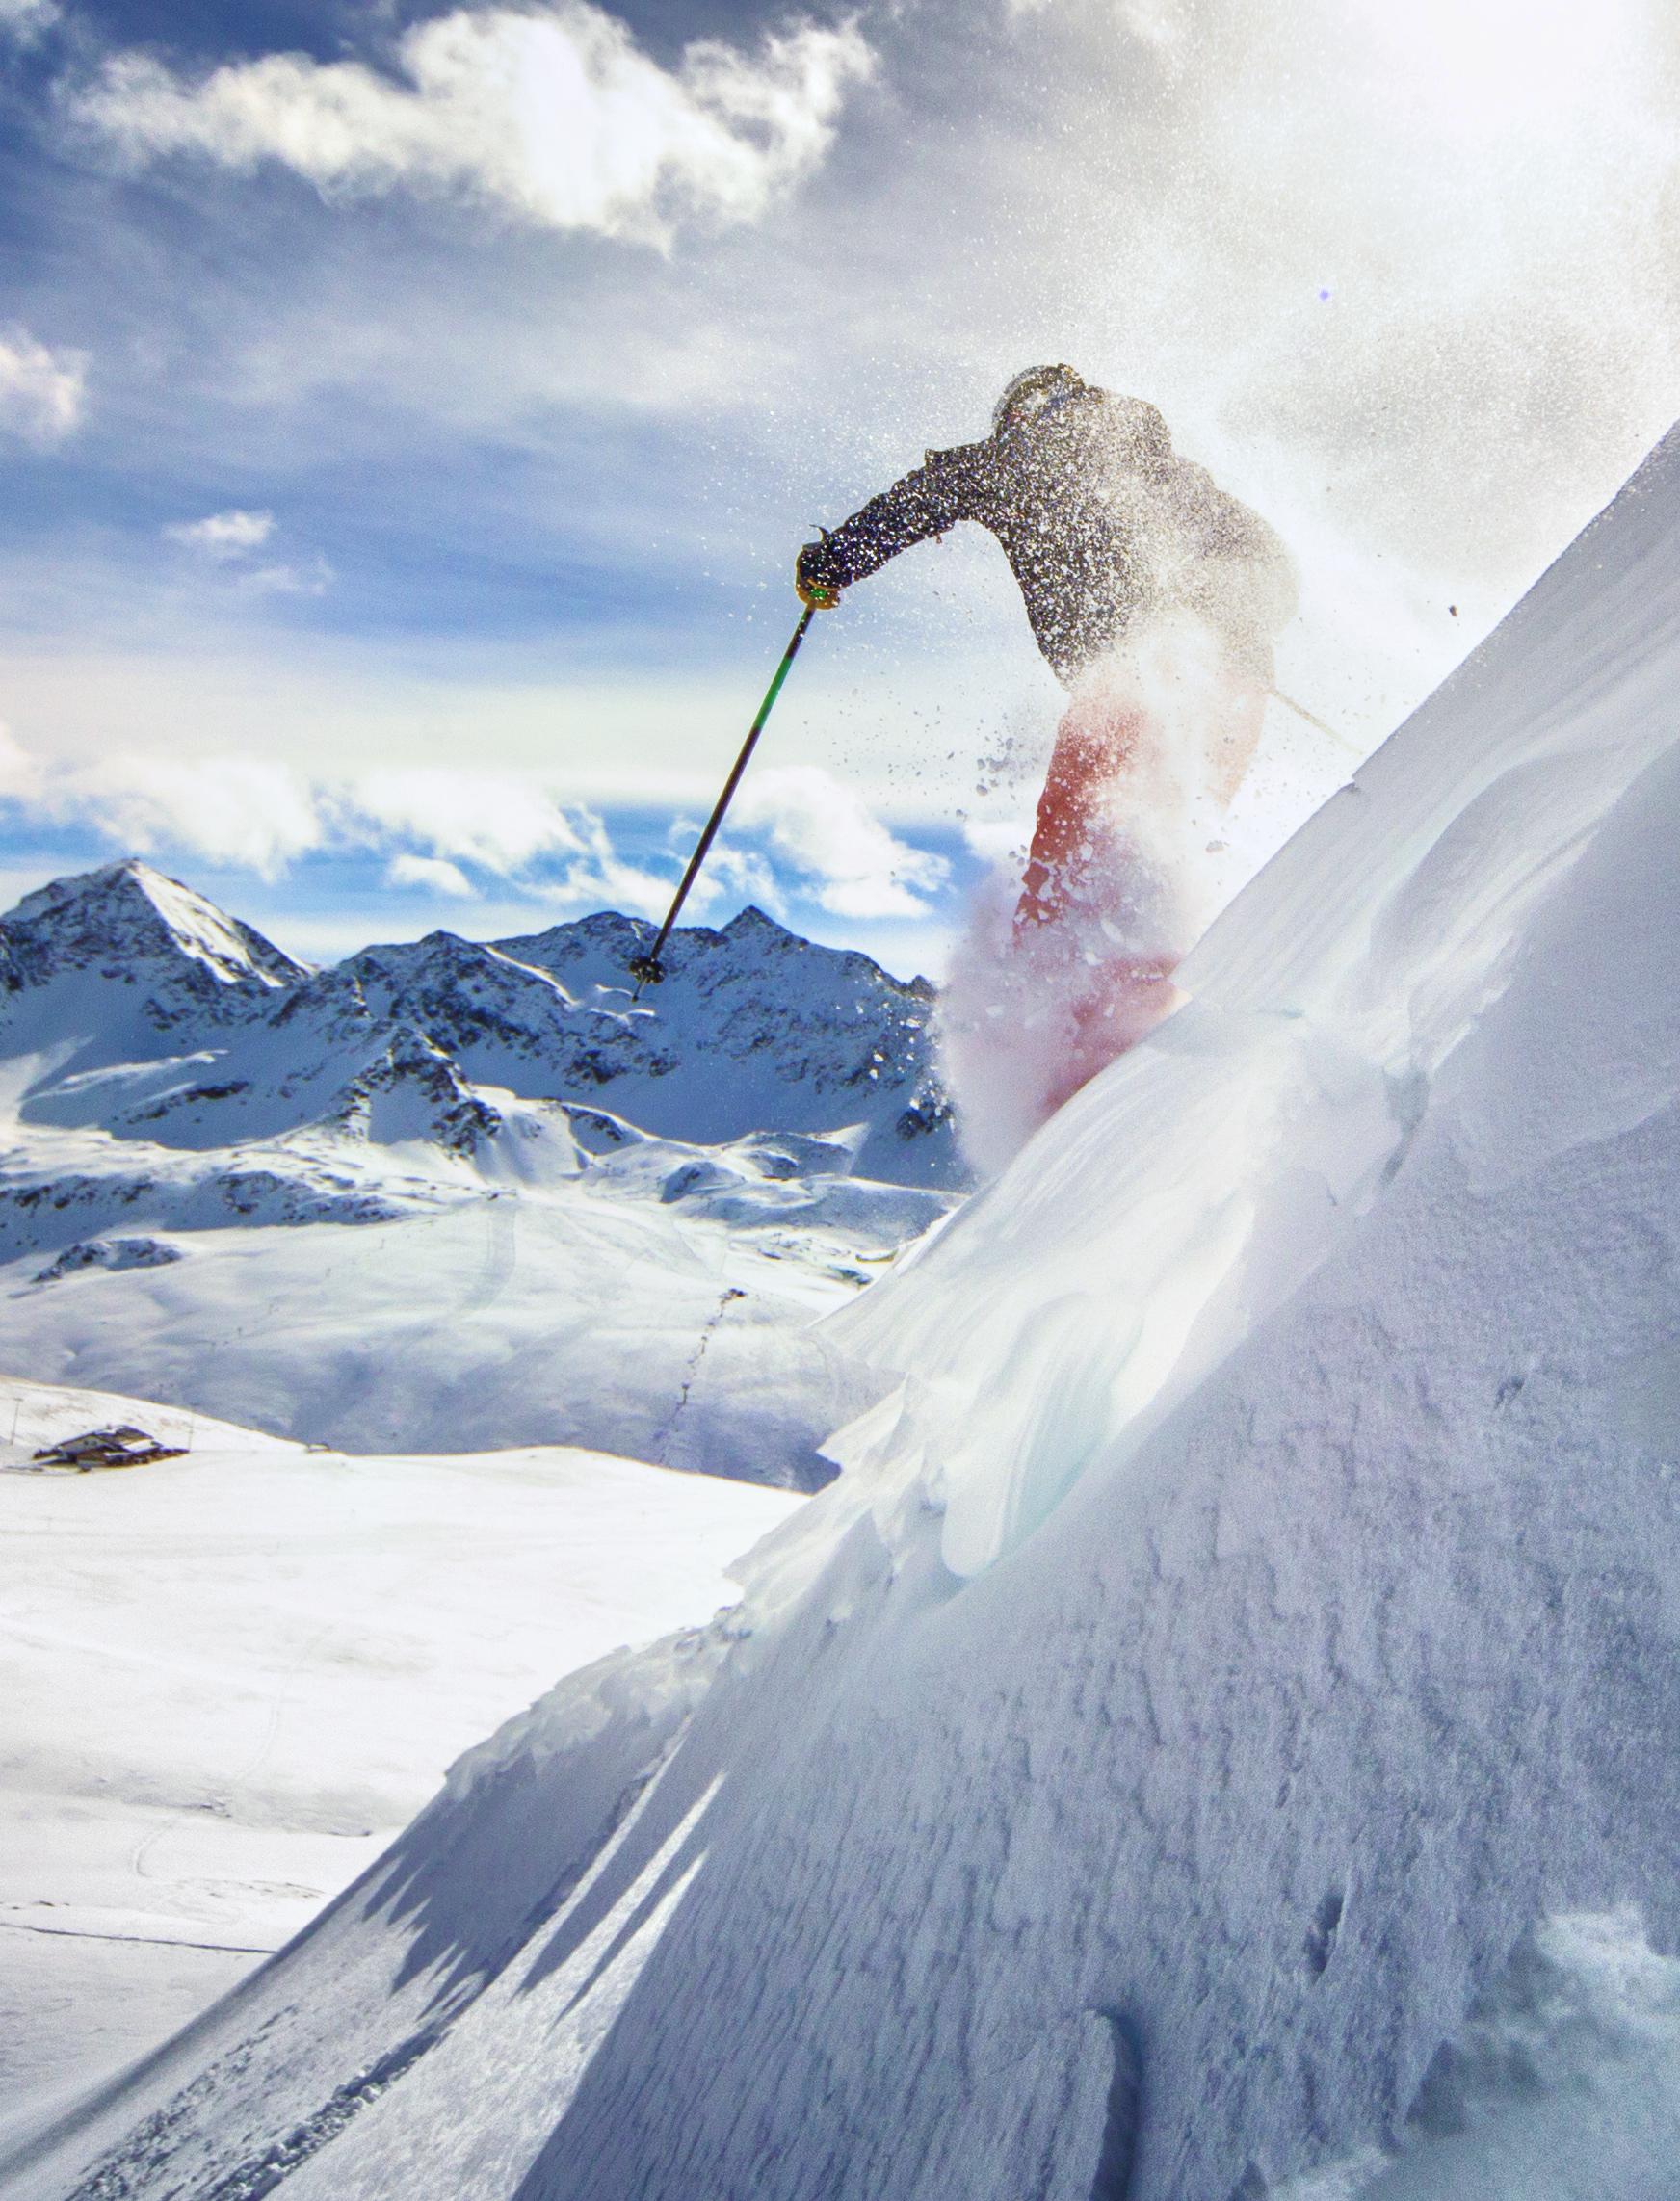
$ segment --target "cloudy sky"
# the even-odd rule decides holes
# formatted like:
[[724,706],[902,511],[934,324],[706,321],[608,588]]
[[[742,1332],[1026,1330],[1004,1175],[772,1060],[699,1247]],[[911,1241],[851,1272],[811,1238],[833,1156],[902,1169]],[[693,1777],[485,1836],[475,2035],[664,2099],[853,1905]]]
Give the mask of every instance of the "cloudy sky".
[[[1303,611],[1280,653],[1280,684],[1366,747],[1435,683],[1608,496],[1680,408],[1680,13],[1663,0],[922,0],[793,11],[729,0],[0,0],[0,890],[137,849],[315,956],[444,924],[485,937],[606,904],[656,911],[797,614],[788,573],[798,544],[936,446],[980,433],[1010,373],[1053,358],[1161,406],[1179,443],[1279,526],[1304,570]],[[748,899],[905,969],[932,965],[985,854],[1009,843],[1059,706],[994,545],[962,530],[900,561],[814,630],[699,913],[716,922]],[[1256,800],[1284,822],[1344,775],[1350,752],[1274,711]]]

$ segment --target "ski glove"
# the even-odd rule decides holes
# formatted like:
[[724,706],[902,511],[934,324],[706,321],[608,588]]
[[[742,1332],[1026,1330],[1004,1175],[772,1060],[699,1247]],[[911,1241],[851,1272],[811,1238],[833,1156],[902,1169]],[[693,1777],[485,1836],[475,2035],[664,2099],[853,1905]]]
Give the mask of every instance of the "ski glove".
[[812,609],[828,609],[838,607],[841,595],[840,589],[824,577],[822,569],[826,545],[820,542],[807,545],[801,551],[796,565],[796,590],[801,602]]

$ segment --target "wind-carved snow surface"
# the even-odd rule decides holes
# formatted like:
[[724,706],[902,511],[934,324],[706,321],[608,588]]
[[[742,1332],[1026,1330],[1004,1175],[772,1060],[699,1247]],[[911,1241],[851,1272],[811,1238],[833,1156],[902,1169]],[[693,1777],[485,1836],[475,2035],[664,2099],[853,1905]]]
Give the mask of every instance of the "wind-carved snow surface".
[[1277,2201],[1523,2201],[1552,2195],[1660,2197],[1673,2189],[1673,2166],[1680,2162],[1680,1960],[1653,1952],[1638,1910],[1625,1905],[1614,1913],[1552,1917],[1521,1939],[1508,1966],[1472,2008],[1461,2034],[1444,2044],[1430,2067],[1393,2153],[1374,2146],[1285,2184]]
[[498,948],[438,934],[311,974],[181,884],[133,861],[41,889],[0,923],[0,1367],[168,1401],[312,1441],[379,1452],[569,1443],[805,1488],[832,1473],[814,1449],[835,1420],[875,1393],[808,1329],[952,1208],[959,1173],[946,1103],[929,1065],[930,987],[897,982],[864,956],[814,947],[749,909],[725,930],[673,934],[666,983],[633,1005],[623,965],[649,929],[608,914]]
[[257,2195],[283,2179],[294,2201],[632,2201],[752,2194],[773,2201],[1252,2201],[1263,2193],[1652,2198],[1671,2192],[1680,1697],[1680,435],[1674,436],[1455,678],[1247,890],[1184,968],[1188,1007],[1064,1110],[988,1191],[827,1330],[897,1389],[839,1440],[850,1471],[750,1557],[743,1603],[720,1624],[582,1673],[457,1768],[439,1799],[320,1925],[156,2061],[10,2168],[8,2201]]

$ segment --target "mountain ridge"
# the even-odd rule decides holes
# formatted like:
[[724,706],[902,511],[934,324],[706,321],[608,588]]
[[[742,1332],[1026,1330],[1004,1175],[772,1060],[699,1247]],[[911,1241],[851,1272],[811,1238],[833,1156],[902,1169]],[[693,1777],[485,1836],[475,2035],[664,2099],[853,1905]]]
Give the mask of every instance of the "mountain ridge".
[[39,889],[0,929],[0,1287],[11,1367],[145,1394],[296,1437],[372,1451],[393,1441],[422,1451],[575,1441],[747,1480],[827,1480],[817,1438],[869,1394],[806,1329],[949,1211],[959,1179],[949,1114],[929,1062],[929,1001],[867,960],[802,943],[760,913],[672,942],[672,974],[652,1003],[633,1004],[617,958],[639,922],[608,913],[531,938],[567,976],[444,930],[309,970],[183,885],[133,859]]
[[680,929],[670,936],[665,983],[633,1003],[625,961],[652,933],[646,923],[608,910],[537,933],[480,943],[441,929],[409,943],[373,944],[322,970],[306,967],[186,885],[132,858],[39,888],[0,920],[0,1056],[57,1047],[63,1056],[23,1096],[26,1120],[103,1124],[111,1133],[203,1147],[300,1128],[323,1081],[336,1092],[411,1029],[451,1058],[463,1081],[503,1086],[524,1098],[602,1102],[659,1136],[712,1143],[764,1131],[829,1134],[863,1122],[859,1173],[900,1183],[964,1185],[949,1105],[932,1062],[929,982],[898,982],[864,955],[806,942],[753,906],[721,930]]

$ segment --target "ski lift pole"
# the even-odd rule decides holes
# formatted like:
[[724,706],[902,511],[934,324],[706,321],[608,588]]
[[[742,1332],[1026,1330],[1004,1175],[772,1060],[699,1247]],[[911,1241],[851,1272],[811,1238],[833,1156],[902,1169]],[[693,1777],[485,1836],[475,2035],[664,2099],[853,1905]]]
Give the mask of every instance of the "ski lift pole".
[[665,975],[659,957],[715,838],[818,607],[808,603],[804,608],[738,755],[685,870],[669,911],[649,951],[631,957],[628,968],[636,981],[633,1003],[646,984],[659,983]]

